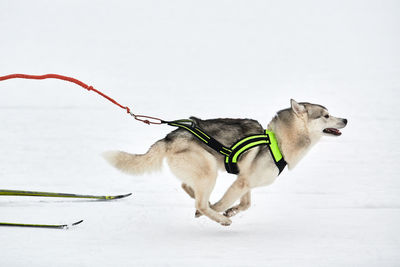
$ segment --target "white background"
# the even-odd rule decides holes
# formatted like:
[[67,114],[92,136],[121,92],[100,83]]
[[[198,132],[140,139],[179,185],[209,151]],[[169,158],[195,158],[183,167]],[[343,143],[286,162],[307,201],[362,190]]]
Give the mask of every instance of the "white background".
[[[252,208],[234,218],[231,227],[223,227],[205,217],[194,219],[194,203],[180,188],[180,184],[166,167],[161,173],[136,177],[128,176],[113,169],[99,155],[109,148],[141,153],[172,129],[167,126],[148,126],[136,122],[122,110],[93,93],[62,81],[9,80],[0,83],[0,188],[95,194],[134,193],[130,198],[112,202],[81,201],[19,197],[0,197],[0,222],[63,223],[84,219],[84,224],[67,231],[0,227],[0,266],[400,266],[400,253],[399,107],[400,71],[400,5],[398,1],[56,1],[35,1],[1,0],[0,5],[0,75],[15,73],[39,74],[54,73],[75,77],[110,95],[137,113],[156,116],[168,120],[184,118],[193,115],[203,118],[228,117],[258,119],[265,127],[277,110],[289,107],[289,98],[323,104],[333,115],[347,118],[350,122],[340,138],[324,138],[292,172],[285,171],[272,186],[254,190]],[[211,200],[216,201],[233,180],[232,176],[222,173]]]

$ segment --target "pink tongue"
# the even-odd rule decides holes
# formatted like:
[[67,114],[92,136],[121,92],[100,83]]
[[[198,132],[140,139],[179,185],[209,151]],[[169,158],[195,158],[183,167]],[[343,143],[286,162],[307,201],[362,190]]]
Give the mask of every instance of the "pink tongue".
[[328,128],[324,129],[325,134],[326,133],[329,133],[335,135],[341,135],[341,133],[338,129],[334,128]]

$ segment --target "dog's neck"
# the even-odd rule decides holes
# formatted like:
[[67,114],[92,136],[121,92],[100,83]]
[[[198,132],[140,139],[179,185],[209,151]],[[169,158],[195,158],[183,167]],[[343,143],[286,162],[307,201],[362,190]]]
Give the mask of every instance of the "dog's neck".
[[313,145],[317,142],[319,138],[310,135],[305,125],[305,122],[300,119],[293,119],[293,117],[289,118],[291,116],[296,116],[293,114],[284,114],[283,116],[278,113],[268,125],[268,129],[274,132],[281,152],[284,158],[288,165],[288,169],[293,169],[297,164],[305,155]]

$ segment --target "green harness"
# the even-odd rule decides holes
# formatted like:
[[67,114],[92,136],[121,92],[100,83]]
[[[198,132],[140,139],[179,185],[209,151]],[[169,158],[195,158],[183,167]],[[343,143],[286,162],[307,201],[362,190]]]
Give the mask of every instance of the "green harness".
[[196,126],[192,120],[176,120],[178,121],[167,122],[168,124],[188,131],[205,144],[219,153],[225,156],[225,167],[228,173],[235,174],[239,174],[238,162],[240,155],[252,148],[263,145],[267,145],[276,165],[279,170],[279,174],[281,173],[287,164],[282,155],[279,149],[275,134],[265,129],[264,134],[253,135],[243,138],[229,148],[223,145],[215,139],[206,133],[200,128]]

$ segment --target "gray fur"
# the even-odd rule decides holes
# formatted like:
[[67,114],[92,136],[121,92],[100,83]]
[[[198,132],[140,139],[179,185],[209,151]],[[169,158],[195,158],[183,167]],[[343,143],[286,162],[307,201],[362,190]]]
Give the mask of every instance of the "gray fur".
[[[190,117],[190,119],[194,121],[195,125],[202,129],[218,141],[225,146],[229,147],[236,143],[239,140],[247,136],[263,133],[263,127],[258,121],[250,119],[238,119],[224,118],[203,120],[195,117]],[[166,136],[165,140],[169,143],[177,138],[184,138],[190,140],[198,140],[192,134],[185,130],[180,128],[175,130]]]

